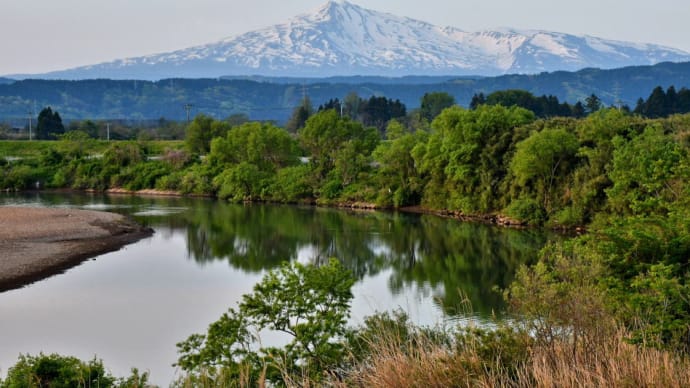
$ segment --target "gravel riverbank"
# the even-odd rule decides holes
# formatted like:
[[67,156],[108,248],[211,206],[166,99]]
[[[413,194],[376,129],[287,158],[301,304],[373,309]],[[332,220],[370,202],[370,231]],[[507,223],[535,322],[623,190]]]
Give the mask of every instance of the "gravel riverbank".
[[154,231],[143,227],[121,215],[112,213],[71,209],[13,207],[0,207],[0,291],[16,288],[64,271],[93,256],[118,249],[125,245],[151,235]]

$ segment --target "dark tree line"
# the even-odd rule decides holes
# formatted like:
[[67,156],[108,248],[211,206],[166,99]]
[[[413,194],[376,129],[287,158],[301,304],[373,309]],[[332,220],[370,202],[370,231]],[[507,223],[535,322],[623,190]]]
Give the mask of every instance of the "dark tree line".
[[643,116],[653,118],[667,117],[674,114],[686,113],[690,112],[690,90],[684,87],[677,91],[674,86],[670,86],[665,92],[661,86],[657,86],[651,93],[647,99],[638,99],[634,112]]
[[388,122],[393,119],[402,118],[407,115],[407,107],[398,99],[395,100],[380,96],[372,96],[368,99],[364,99],[354,95],[346,97],[344,101],[340,101],[338,98],[332,99],[319,106],[318,111],[328,110],[333,109],[347,117],[360,122],[364,125],[375,127],[380,131],[384,131]]
[[579,101],[572,105],[566,102],[561,103],[557,97],[552,95],[543,95],[538,97],[527,91],[523,90],[512,89],[512,90],[497,91],[485,96],[483,93],[475,94],[470,103],[470,109],[475,109],[481,105],[501,105],[506,107],[517,106],[530,110],[538,117],[542,118],[557,117],[569,117],[582,118],[589,114],[600,110],[603,106],[601,100],[594,93],[586,98],[584,103]]

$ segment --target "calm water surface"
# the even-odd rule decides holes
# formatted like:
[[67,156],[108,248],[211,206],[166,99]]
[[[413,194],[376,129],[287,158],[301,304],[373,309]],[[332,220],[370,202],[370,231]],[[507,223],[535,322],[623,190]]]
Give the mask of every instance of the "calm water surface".
[[[151,382],[165,386],[175,377],[176,343],[193,333],[202,332],[225,311],[236,304],[268,270],[287,260],[318,264],[333,256],[339,258],[356,276],[351,322],[357,324],[376,311],[403,309],[418,324],[433,325],[450,320],[485,319],[502,308],[501,295],[493,289],[507,286],[520,263],[531,260],[546,241],[546,236],[537,232],[506,229],[422,215],[382,212],[351,212],[339,210],[270,205],[235,205],[204,199],[52,194],[0,195],[0,205],[47,206],[105,210],[126,214],[155,230],[153,236],[114,252],[99,256],[61,274],[16,290],[0,293],[0,375],[4,375],[20,353],[58,353],[86,359],[98,356],[116,377],[127,375],[132,366],[151,372]],[[472,303],[472,313],[461,303],[466,298]]]

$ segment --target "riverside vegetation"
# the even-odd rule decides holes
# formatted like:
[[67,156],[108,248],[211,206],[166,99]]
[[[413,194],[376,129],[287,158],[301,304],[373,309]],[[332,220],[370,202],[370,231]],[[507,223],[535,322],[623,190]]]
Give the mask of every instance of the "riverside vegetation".
[[[269,123],[246,122],[235,126],[200,115],[188,126],[184,149],[170,149],[154,160],[147,158],[145,142],[117,142],[107,146],[99,158],[89,154],[91,139],[70,132],[38,157],[3,163],[2,187],[24,189],[39,181],[43,186],[103,190],[109,188],[173,190],[184,194],[212,195],[224,200],[394,207],[419,206],[426,209],[470,217],[510,219],[512,223],[567,229],[584,228],[581,236],[547,246],[532,265],[520,268],[512,285],[503,290],[512,319],[495,327],[423,328],[413,326],[403,313],[375,315],[358,328],[346,328],[352,277],[336,260],[317,268],[290,263],[270,273],[235,307],[210,326],[207,333],[192,336],[179,344],[180,386],[250,386],[267,382],[277,385],[392,386],[633,386],[690,386],[690,114],[650,119],[612,108],[595,110],[584,118],[536,118],[533,112],[517,107],[479,105],[470,110],[445,105],[428,122],[420,113],[389,121],[384,132],[328,109],[305,115],[295,134]],[[20,376],[43,376],[38,369],[45,356],[20,359],[1,386],[24,386]],[[254,335],[262,329],[284,332],[292,341],[282,347],[262,347]]]

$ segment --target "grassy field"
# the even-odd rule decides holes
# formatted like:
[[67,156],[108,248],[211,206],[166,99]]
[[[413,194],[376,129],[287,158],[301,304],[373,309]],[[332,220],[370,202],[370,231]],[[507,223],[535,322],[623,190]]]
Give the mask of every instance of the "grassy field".
[[[38,140],[34,141],[18,140],[0,140],[0,158],[10,157],[31,158],[37,157],[51,149],[58,149],[65,146],[64,142],[60,141],[54,141]],[[153,140],[140,142],[145,145],[149,155],[157,155],[161,154],[167,149],[182,149],[184,146],[184,141],[176,140]],[[120,141],[91,140],[88,144],[88,154],[102,154],[111,144],[119,142],[139,142],[134,140]]]

